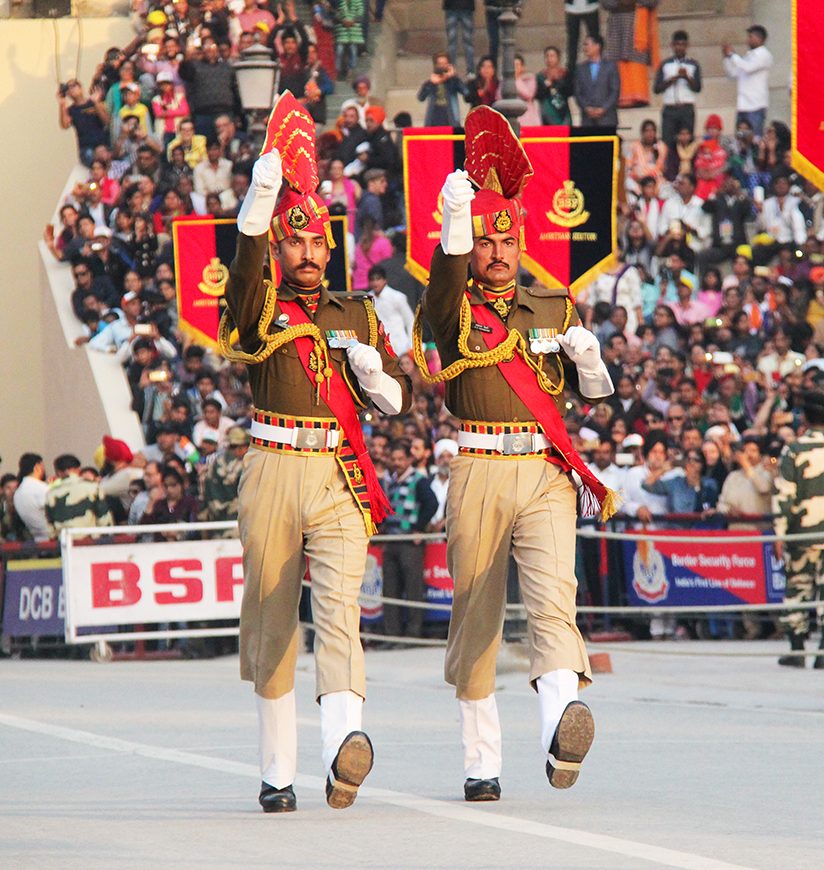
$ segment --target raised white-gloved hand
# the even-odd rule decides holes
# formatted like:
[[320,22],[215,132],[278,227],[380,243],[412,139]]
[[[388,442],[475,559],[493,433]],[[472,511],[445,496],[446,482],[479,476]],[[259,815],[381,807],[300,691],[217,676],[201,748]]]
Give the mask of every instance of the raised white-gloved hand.
[[443,218],[441,234],[441,245],[444,252],[450,255],[459,255],[469,253],[473,248],[471,213],[471,203],[476,194],[467,174],[464,170],[456,170],[448,175],[441,191],[443,202]]
[[396,414],[400,412],[402,405],[402,391],[399,383],[383,371],[381,355],[374,347],[361,343],[347,348],[347,355],[350,366],[364,392],[369,396],[379,409],[388,414]]
[[602,398],[610,395],[615,391],[607,369],[601,357],[600,345],[595,335],[583,326],[572,326],[564,333],[557,336],[558,344],[576,366],[578,372],[580,393],[589,398]]
[[250,236],[260,235],[268,231],[282,181],[281,154],[274,150],[258,157],[253,167],[251,184],[238,215],[238,229],[244,234]]

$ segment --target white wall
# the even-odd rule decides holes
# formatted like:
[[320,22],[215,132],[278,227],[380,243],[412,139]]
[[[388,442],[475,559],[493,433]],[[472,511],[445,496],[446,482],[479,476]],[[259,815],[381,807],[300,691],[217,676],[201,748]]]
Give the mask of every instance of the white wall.
[[[58,333],[45,325],[54,315],[45,311],[50,292],[42,269],[37,243],[53,213],[59,195],[76,160],[76,144],[73,130],[61,131],[58,122],[55,68],[55,26],[61,49],[58,59],[63,80],[76,74],[86,85],[107,47],[127,43],[132,36],[128,19],[64,19],[55,20],[0,20],[0,151],[3,157],[0,187],[3,205],[0,209],[0,260],[3,270],[0,288],[0,472],[15,471],[19,454],[29,449],[45,454],[48,461],[64,449],[78,450],[84,462],[91,460],[86,444],[99,442],[98,420],[90,420],[88,438],[78,437],[77,430],[83,428],[82,392],[89,384],[67,384],[58,369],[58,354],[53,352]],[[64,448],[58,443],[62,420],[74,422],[64,427],[73,432]],[[78,45],[82,43],[80,69],[75,69]],[[50,428],[58,437],[47,438],[47,414]]]

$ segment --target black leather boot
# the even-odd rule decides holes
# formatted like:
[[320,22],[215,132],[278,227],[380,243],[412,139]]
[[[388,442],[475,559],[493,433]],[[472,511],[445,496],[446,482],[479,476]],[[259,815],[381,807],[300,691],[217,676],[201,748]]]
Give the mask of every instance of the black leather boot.
[[259,802],[265,813],[276,813],[291,812],[296,810],[296,797],[292,785],[277,789],[265,782],[261,782],[261,790],[259,796]]
[[470,802],[491,801],[496,801],[500,799],[501,794],[501,790],[498,777],[486,779],[478,779],[470,778],[466,779],[464,787],[465,800]]
[[[778,660],[779,665],[790,667],[801,668],[805,668],[805,658],[802,656],[781,656]],[[795,633],[788,633],[791,651],[799,652],[804,650],[804,637]]]

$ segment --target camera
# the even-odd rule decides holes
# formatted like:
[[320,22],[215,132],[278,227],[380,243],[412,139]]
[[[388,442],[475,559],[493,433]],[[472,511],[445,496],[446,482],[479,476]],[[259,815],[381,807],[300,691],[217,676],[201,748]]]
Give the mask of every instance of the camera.
[[435,68],[435,73],[439,75],[444,75],[448,72],[448,68],[443,66],[439,66]]
[[59,95],[62,97],[66,97],[68,93],[68,83],[60,83],[59,88]]
[[169,377],[169,373],[163,370],[155,370],[149,372],[148,378],[150,382],[158,383],[166,381]]
[[152,324],[148,323],[137,323],[134,328],[135,335],[142,336],[151,336],[153,332]]

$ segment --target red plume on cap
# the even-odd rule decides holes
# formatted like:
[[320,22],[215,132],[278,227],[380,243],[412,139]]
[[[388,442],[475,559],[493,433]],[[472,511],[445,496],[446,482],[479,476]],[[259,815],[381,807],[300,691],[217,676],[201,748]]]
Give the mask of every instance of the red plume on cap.
[[525,186],[534,173],[532,166],[522,146],[504,116],[487,106],[479,106],[469,112],[465,120],[465,169],[474,183],[481,189],[491,189],[509,199],[521,195]]
[[507,233],[518,239],[524,250],[522,226],[524,213],[519,197],[534,172],[526,153],[503,115],[487,106],[480,106],[469,112],[465,120],[465,169],[471,179],[480,189],[472,203],[473,235],[477,237],[499,232]]
[[290,91],[286,90],[278,98],[269,117],[266,135],[261,155],[277,149],[281,157],[283,176],[290,188],[284,192],[276,206],[272,222],[272,233],[278,241],[302,231],[325,235],[330,247],[334,247],[328,210],[325,204],[315,192],[319,182],[316,158],[314,121],[303,106],[296,100]]
[[303,106],[294,97],[290,91],[286,90],[279,96],[274,105],[268,121],[266,135],[261,154],[276,150],[280,153],[284,178],[291,187],[301,193],[313,193],[317,188],[319,181],[316,158],[315,143],[315,122]]

